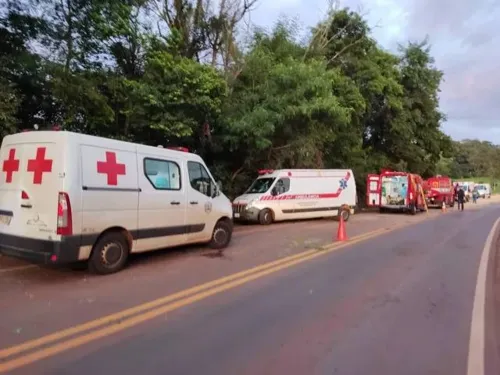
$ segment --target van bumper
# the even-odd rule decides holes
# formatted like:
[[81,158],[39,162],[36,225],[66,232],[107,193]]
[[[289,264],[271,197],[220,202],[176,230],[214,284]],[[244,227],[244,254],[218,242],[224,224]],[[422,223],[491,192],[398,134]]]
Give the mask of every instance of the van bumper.
[[79,251],[81,238],[74,236],[62,237],[61,241],[56,241],[44,240],[4,234],[0,234],[0,253],[9,256],[25,260],[33,263],[48,264],[66,264],[78,261]]
[[241,222],[258,222],[258,217],[261,210],[257,208],[252,208],[248,209],[244,209],[239,212],[233,212],[233,221],[236,222],[240,221]]

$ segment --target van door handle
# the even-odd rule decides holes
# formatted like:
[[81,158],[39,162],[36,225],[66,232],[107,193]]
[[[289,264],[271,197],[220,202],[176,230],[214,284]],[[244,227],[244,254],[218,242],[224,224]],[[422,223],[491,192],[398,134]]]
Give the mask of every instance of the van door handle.
[[196,205],[199,203],[196,201],[191,201],[190,204],[192,205]]
[[21,207],[24,208],[32,208],[32,205],[30,204],[21,204]]
[[171,201],[170,204],[173,205],[180,205],[180,202],[176,201]]

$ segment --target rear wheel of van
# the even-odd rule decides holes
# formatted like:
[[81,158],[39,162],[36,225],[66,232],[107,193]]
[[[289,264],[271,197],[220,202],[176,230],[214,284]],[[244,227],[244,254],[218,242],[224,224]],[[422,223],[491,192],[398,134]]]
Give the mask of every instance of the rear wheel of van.
[[261,225],[268,225],[272,224],[273,220],[273,216],[272,211],[268,209],[263,209],[265,210],[260,211],[258,218]]
[[214,228],[211,240],[208,246],[214,249],[222,249],[228,246],[229,242],[231,241],[232,233],[232,228],[231,224],[223,220],[217,222]]
[[417,207],[416,203],[412,203],[410,207],[410,214],[412,215],[416,215],[417,211]]
[[120,271],[125,265],[127,261],[129,253],[129,246],[127,241],[121,233],[112,232],[102,236],[94,246],[88,265],[90,272],[101,275],[114,273]]

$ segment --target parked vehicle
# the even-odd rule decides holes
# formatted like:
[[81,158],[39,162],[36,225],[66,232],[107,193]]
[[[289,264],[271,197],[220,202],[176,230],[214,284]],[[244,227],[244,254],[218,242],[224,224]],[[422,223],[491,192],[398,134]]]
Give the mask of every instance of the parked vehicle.
[[233,200],[233,212],[234,220],[257,222],[263,225],[268,225],[276,221],[341,216],[346,222],[353,213],[357,201],[355,180],[352,170],[321,170],[292,169],[288,170],[261,170],[258,177],[251,185],[244,194]]
[[423,211],[427,209],[423,189],[424,182],[420,176],[412,173],[385,170],[380,174],[369,174],[367,177],[367,206],[372,207],[379,207],[380,212],[395,211],[402,211],[415,214],[419,211]]
[[469,202],[472,198],[472,192],[474,188],[475,184],[473,181],[458,181],[454,183],[459,185],[458,186],[458,187],[463,189],[463,190],[465,194],[465,202]]
[[483,199],[487,198],[491,198],[491,188],[490,184],[486,183],[480,183],[475,186],[474,189],[477,193],[479,198],[483,198]]
[[33,131],[6,136],[1,145],[2,175],[0,179],[0,251],[4,254],[49,264],[57,264],[87,261],[91,270],[101,274],[116,272],[125,266],[129,254],[192,243],[208,243],[215,248],[224,248],[229,244],[233,230],[231,201],[222,194],[202,159],[195,154],[62,131]]
[[455,202],[454,197],[454,189],[453,184],[451,178],[444,176],[437,175],[426,180],[424,184],[424,189],[426,198],[426,202],[428,207],[442,207],[443,202],[448,206],[453,207]]

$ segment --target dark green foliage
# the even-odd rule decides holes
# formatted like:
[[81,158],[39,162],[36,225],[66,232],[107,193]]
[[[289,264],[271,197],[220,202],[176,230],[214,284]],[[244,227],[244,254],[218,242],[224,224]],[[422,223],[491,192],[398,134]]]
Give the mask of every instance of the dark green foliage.
[[43,128],[56,124],[70,130],[154,145],[185,145],[205,158],[229,195],[240,194],[261,168],[354,168],[362,194],[365,175],[385,167],[404,169],[427,176],[439,172],[458,177],[474,175],[500,176],[499,162],[500,154],[496,146],[475,141],[455,143],[439,129],[444,116],[439,110],[438,95],[443,74],[434,66],[427,42],[407,44],[396,55],[383,50],[371,36],[369,27],[360,15],[347,9],[336,11],[313,29],[308,42],[298,42],[294,23],[282,21],[270,32],[257,30],[244,47],[236,42],[238,24],[253,2],[245,1],[226,3],[220,8],[205,8],[204,2],[196,0],[129,0],[84,1],[80,0],[12,0],[6,2],[0,22],[0,133],[4,135],[37,125]]

